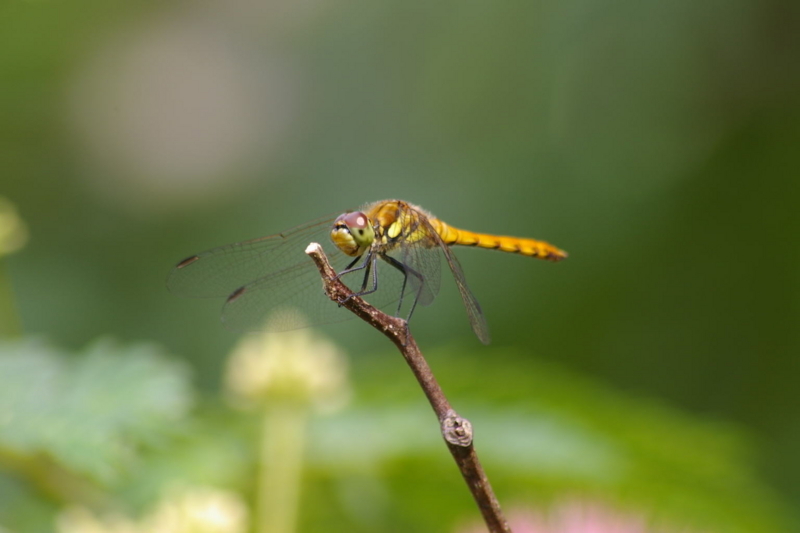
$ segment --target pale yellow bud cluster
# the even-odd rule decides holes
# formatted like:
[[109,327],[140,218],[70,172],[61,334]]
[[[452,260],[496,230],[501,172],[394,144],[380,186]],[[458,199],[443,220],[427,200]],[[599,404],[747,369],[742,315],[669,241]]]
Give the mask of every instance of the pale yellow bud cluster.
[[57,522],[57,533],[245,533],[248,528],[248,513],[246,505],[239,496],[233,493],[209,487],[192,487],[168,492],[151,513],[137,521],[121,515],[107,516],[99,516],[87,509],[80,507],[70,508],[59,515]]
[[347,359],[333,343],[314,334],[311,330],[305,328],[289,332],[267,333],[249,336],[242,340],[233,351],[227,367],[226,384],[229,391],[237,402],[251,405],[274,401],[290,401],[324,410],[334,409],[345,404],[350,395],[347,377]]

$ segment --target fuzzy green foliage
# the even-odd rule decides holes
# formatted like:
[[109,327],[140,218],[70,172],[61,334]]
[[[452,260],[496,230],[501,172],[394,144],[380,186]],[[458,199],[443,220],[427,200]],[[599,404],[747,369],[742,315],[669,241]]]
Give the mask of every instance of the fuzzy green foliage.
[[98,503],[104,499],[104,489],[112,485],[138,466],[141,448],[164,444],[171,432],[170,425],[184,417],[192,402],[192,394],[187,367],[166,357],[163,350],[152,344],[123,345],[109,340],[99,340],[77,355],[64,353],[40,340],[0,343],[0,465],[11,477],[0,477],[0,522],[24,522],[32,517],[41,519],[43,510],[65,503],[88,502]]
[[[711,531],[722,533],[778,533],[790,530],[790,512],[756,474],[749,438],[739,428],[713,420],[699,420],[658,402],[614,390],[601,383],[509,350],[469,351],[450,349],[430,353],[430,360],[455,408],[474,423],[476,449],[505,508],[545,508],[565,500],[593,502],[648,518],[670,530]],[[193,394],[185,369],[149,345],[123,346],[103,340],[75,357],[38,342],[5,344],[0,355],[0,410],[3,414],[0,437],[6,474],[0,475],[0,523],[23,531],[46,531],[57,512],[69,503],[125,509],[134,514],[146,511],[165,489],[176,484],[226,487],[252,502],[258,460],[259,418],[253,414],[232,413],[216,395],[189,411]],[[478,517],[472,501],[440,437],[434,417],[407,369],[395,353],[357,360],[354,367],[357,394],[354,403],[339,412],[318,417],[310,423],[299,531],[353,532],[450,531],[463,520]]]

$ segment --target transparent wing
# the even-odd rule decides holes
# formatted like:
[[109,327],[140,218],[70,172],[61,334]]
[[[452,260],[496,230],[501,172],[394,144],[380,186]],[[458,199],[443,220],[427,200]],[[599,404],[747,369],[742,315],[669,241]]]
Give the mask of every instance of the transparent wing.
[[423,225],[417,234],[415,239],[401,245],[401,252],[402,262],[417,272],[421,276],[410,275],[408,281],[409,288],[406,289],[407,298],[412,299],[418,295],[417,304],[425,306],[430,305],[438,294],[441,283],[441,251],[435,240],[427,232]]
[[[428,289],[432,294],[431,299],[438,291],[441,276],[438,271],[433,272],[433,260],[429,258],[430,254],[436,253],[437,266],[439,258],[438,253],[442,254],[450,268],[467,312],[468,318],[474,332],[481,342],[485,344],[490,344],[490,334],[485,317],[477,300],[468,287],[461,265],[450,247],[446,245],[425,216],[420,214],[419,230],[426,236],[420,239],[420,244],[426,244],[425,249],[427,253],[415,252],[418,256],[414,259],[418,262],[420,271],[425,275],[430,276]],[[423,290],[423,295],[427,294]]]
[[[279,331],[347,319],[350,313],[340,308],[325,296],[319,272],[309,257],[305,256],[305,261],[291,266],[284,270],[272,273],[240,288],[229,297],[223,307],[222,320],[227,328],[236,331],[252,331],[266,329]],[[299,252],[304,255],[302,248]]]
[[170,291],[181,296],[197,298],[226,297],[238,289],[263,277],[273,275],[279,272],[286,272],[287,279],[295,279],[287,271],[309,260],[304,251],[309,242],[317,242],[321,244],[332,261],[338,256],[344,255],[330,242],[329,233],[335,216],[327,216],[279,234],[222,246],[205,251],[181,261],[172,270],[167,280],[167,286]]

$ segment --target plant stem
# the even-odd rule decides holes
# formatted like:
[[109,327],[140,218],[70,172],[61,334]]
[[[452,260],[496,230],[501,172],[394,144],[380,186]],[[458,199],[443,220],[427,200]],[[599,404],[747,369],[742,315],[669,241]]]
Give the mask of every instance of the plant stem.
[[7,265],[4,260],[0,256],[0,338],[17,338],[21,337],[22,333],[21,323],[16,309],[13,289],[11,283]]
[[258,523],[257,528],[258,533],[292,533],[296,531],[299,502],[300,486],[309,412],[308,407],[292,401],[280,401],[267,407],[264,414],[262,428],[259,484],[257,492]]

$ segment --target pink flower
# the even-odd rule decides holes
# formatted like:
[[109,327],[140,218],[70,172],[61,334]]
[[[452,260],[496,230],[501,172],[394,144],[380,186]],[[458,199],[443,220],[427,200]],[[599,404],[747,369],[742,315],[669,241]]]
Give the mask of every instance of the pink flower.
[[[617,511],[603,504],[579,501],[568,501],[553,506],[546,512],[517,508],[507,513],[508,523],[513,533],[664,533],[664,529],[653,526],[643,513]],[[472,523],[464,527],[456,529],[456,533],[486,533],[486,526],[482,523]],[[672,531],[687,531],[685,530],[668,530]]]

